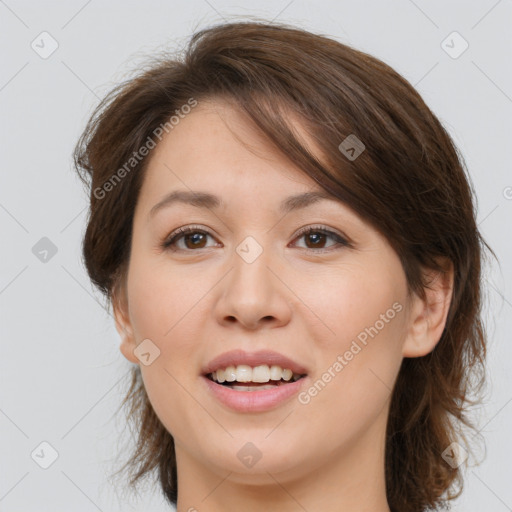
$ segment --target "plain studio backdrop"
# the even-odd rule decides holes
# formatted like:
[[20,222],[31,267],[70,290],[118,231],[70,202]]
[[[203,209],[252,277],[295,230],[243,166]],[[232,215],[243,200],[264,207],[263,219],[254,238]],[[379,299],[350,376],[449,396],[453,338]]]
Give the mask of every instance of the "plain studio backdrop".
[[511,240],[512,186],[510,141],[512,108],[511,39],[512,2],[506,0],[456,1],[435,0],[339,1],[286,0],[261,2],[212,0],[130,2],[86,0],[36,2],[0,0],[0,82],[1,156],[0,219],[2,242],[0,277],[1,338],[0,467],[0,508],[3,512],[106,511],[168,511],[158,488],[149,486],[138,502],[112,487],[107,481],[116,454],[124,445],[123,423],[112,416],[125,391],[126,373],[130,365],[119,352],[119,340],[112,318],[102,306],[102,299],[90,284],[81,261],[80,246],[86,218],[87,197],[72,168],[71,152],[93,108],[109,89],[128,76],[153,51],[182,48],[193,31],[226,20],[242,20],[252,16],[289,23],[329,36],[374,55],[390,65],[412,83],[447,129],[464,156],[478,196],[478,225],[502,263],[486,267],[485,317],[490,338],[485,406],[474,412],[487,447],[484,462],[467,470],[465,492],[452,509],[467,512],[512,510],[510,475],[512,407],[512,343],[512,244]]

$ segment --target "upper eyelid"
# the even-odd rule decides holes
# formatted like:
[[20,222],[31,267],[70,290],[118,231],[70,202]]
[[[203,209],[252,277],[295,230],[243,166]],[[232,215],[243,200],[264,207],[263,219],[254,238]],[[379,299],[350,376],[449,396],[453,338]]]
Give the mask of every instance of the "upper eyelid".
[[[333,238],[339,238],[347,246],[351,246],[352,244],[349,238],[341,232],[330,227],[319,224],[312,224],[300,228],[294,233],[292,241],[307,234],[307,233],[316,231],[325,233]],[[191,225],[189,226],[185,226],[178,228],[165,238],[163,244],[168,245],[182,239],[187,234],[198,232],[202,232],[214,239],[217,237],[208,229],[199,225]]]
[[[178,228],[169,234],[165,239],[171,239],[177,236],[190,233],[191,232],[203,232],[215,238],[215,236],[209,229],[199,226],[192,225]],[[343,238],[347,238],[347,237],[333,228],[321,225],[309,225],[298,229],[294,234],[293,237],[296,237],[305,233],[316,230],[319,231],[323,231],[337,235]]]
[[347,238],[344,234],[333,228],[319,224],[314,224],[312,225],[308,225],[298,229],[293,236],[296,237],[302,235],[311,231],[322,231],[334,234],[342,238],[347,239]]

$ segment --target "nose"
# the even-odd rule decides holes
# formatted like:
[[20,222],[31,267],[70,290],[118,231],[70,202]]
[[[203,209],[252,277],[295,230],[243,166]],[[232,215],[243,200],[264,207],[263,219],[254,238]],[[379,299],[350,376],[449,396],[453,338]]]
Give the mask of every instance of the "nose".
[[232,260],[233,268],[222,282],[222,291],[215,307],[215,314],[218,322],[226,326],[238,324],[249,330],[254,330],[264,327],[271,328],[286,325],[291,319],[291,293],[284,283],[282,274],[274,263],[273,265],[265,250],[258,258],[250,263],[235,253]]

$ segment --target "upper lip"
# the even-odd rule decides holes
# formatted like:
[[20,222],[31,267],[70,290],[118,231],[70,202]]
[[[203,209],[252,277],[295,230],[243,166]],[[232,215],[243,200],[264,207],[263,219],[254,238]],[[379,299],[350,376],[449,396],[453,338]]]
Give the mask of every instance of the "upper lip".
[[202,374],[207,375],[219,369],[224,369],[230,366],[247,365],[253,367],[264,365],[272,366],[277,365],[284,369],[286,368],[291,370],[298,375],[307,374],[307,370],[302,365],[283,355],[274,351],[266,351],[248,352],[241,350],[234,350],[221,354],[213,359],[202,369]]

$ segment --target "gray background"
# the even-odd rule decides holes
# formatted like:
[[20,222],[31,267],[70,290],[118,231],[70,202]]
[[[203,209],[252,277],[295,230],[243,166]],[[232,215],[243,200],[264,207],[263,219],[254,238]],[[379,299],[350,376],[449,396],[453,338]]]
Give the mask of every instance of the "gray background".
[[[194,30],[224,19],[241,19],[250,15],[292,23],[334,37],[386,61],[414,85],[451,134],[465,158],[477,192],[479,227],[501,260],[501,268],[493,263],[487,267],[485,315],[489,332],[489,378],[485,405],[474,412],[487,446],[485,462],[467,471],[466,490],[453,509],[466,512],[512,510],[510,475],[512,407],[512,350],[510,342],[512,297],[511,260],[512,176],[510,170],[510,144],[512,103],[511,36],[512,5],[510,0],[454,1],[399,0],[393,1],[260,1],[256,9],[250,1],[98,1],[36,2],[0,0],[0,76],[1,160],[0,221],[2,240],[0,279],[1,335],[0,472],[0,508],[3,512],[72,510],[77,511],[169,511],[154,487],[138,501],[111,486],[106,479],[118,450],[129,440],[122,432],[123,422],[112,416],[127,386],[124,377],[130,365],[120,354],[118,335],[98,293],[91,287],[80,259],[80,246],[86,218],[86,196],[71,166],[71,151],[94,105],[114,85],[126,77],[154,50],[181,47]],[[453,59],[440,44],[455,30],[470,44],[468,50]],[[58,42],[58,49],[45,60],[31,48],[32,41],[42,46],[39,35],[45,30]],[[35,448],[40,461],[49,460],[49,450],[38,447],[45,440],[58,452],[58,459],[44,470],[30,457]],[[46,236],[58,250],[45,256],[37,242]],[[448,39],[454,53],[462,48],[459,41]]]

